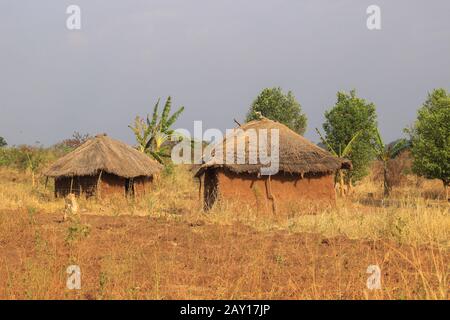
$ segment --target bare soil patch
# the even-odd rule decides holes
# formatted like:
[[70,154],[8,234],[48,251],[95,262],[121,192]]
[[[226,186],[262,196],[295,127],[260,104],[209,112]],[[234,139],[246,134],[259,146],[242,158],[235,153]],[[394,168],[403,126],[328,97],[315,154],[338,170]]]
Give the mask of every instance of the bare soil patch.
[[[446,250],[424,246],[401,245],[391,241],[351,240],[343,236],[328,238],[315,234],[280,231],[257,231],[251,227],[236,223],[228,226],[208,223],[199,219],[194,220],[122,216],[117,217],[89,215],[83,216],[79,222],[61,222],[61,214],[36,213],[23,210],[0,211],[0,299],[25,299],[30,298],[53,299],[77,298],[82,299],[249,299],[253,298],[270,299],[357,299],[448,298],[447,280],[450,257]],[[382,273],[382,290],[367,290],[366,281],[369,276],[366,272],[368,265],[378,265]],[[66,268],[73,264],[81,266],[82,290],[68,290]]]

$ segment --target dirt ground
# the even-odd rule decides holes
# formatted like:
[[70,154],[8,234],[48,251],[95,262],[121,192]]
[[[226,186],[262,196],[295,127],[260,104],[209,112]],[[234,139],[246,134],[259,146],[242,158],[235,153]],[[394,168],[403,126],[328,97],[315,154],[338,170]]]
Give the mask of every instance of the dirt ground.
[[[2,210],[0,216],[0,299],[243,299],[416,299],[429,298],[448,299],[447,277],[450,258],[448,252],[436,248],[401,245],[391,241],[351,240],[343,236],[328,238],[315,234],[280,231],[260,231],[238,223],[227,226],[207,223],[201,219],[176,219],[124,216],[82,216],[80,221],[61,222],[61,214],[38,213],[31,210]],[[66,288],[67,275],[66,270],[69,265],[78,265],[81,270],[81,290],[70,290]],[[367,268],[371,265],[379,265],[381,272],[381,290],[367,289]]]

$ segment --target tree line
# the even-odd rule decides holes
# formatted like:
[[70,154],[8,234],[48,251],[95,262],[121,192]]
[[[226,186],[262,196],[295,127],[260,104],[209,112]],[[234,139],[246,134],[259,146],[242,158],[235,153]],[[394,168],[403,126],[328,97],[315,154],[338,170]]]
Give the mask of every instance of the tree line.
[[[321,140],[321,145],[336,156],[346,158],[352,161],[353,170],[339,171],[337,178],[342,193],[344,184],[350,187],[368,174],[370,164],[375,158],[383,163],[384,179],[384,195],[388,196],[391,189],[387,175],[387,163],[408,147],[413,155],[413,173],[431,179],[440,179],[443,183],[448,197],[448,187],[450,183],[450,93],[441,88],[429,93],[425,101],[417,112],[417,119],[410,127],[403,129],[407,137],[388,144],[384,142],[378,129],[378,122],[375,104],[357,96],[355,90],[348,92],[338,92],[336,103],[324,113],[325,121],[322,126],[324,134],[315,128]],[[301,135],[305,132],[307,125],[307,119],[301,108],[291,91],[284,94],[280,88],[265,88],[254,101],[247,114],[246,121],[252,121],[259,114],[282,123]]]
[[[412,125],[404,130],[407,137],[388,144],[384,142],[378,129],[378,122],[375,104],[358,97],[355,90],[348,92],[338,92],[335,104],[324,113],[325,121],[322,125],[323,133],[315,127],[321,141],[321,146],[329,151],[335,156],[352,160],[353,170],[337,171],[337,180],[340,192],[344,194],[344,185],[349,189],[368,174],[370,163],[375,159],[382,161],[384,173],[384,195],[388,196],[391,189],[388,177],[387,163],[408,147],[413,155],[413,173],[431,179],[440,179],[447,191],[450,183],[450,93],[443,89],[434,89],[417,111],[417,118]],[[166,164],[170,163],[170,141],[175,133],[172,127],[184,110],[182,106],[171,114],[172,100],[169,96],[159,113],[159,99],[155,105],[152,114],[144,118],[138,116],[130,127],[135,136],[138,150],[146,153],[158,161]],[[263,89],[250,106],[245,118],[246,122],[258,119],[260,115],[284,124],[302,136],[307,129],[307,117],[302,111],[302,107],[291,91],[284,93],[280,87]],[[72,150],[91,137],[75,132],[72,138],[67,139],[47,150],[42,147],[34,147],[22,146],[18,148],[7,148],[7,141],[0,136],[0,165],[9,165],[14,163],[20,168],[26,168],[34,173],[45,161]],[[47,156],[41,156],[45,152]]]

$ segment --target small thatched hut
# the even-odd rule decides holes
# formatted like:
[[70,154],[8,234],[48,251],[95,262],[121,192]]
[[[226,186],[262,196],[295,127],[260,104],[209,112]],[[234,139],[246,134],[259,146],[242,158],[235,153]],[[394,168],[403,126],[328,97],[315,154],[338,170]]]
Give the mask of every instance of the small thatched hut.
[[200,167],[195,175],[200,179],[205,209],[209,209],[219,198],[241,202],[259,210],[275,211],[303,207],[303,205],[329,205],[335,203],[334,173],[339,169],[350,169],[351,163],[347,160],[336,158],[326,150],[322,149],[282,124],[263,117],[261,120],[252,121],[240,127],[246,134],[250,128],[259,134],[259,130],[266,129],[269,142],[268,152],[271,150],[271,129],[278,129],[279,141],[279,172],[273,175],[260,175],[260,169],[265,166],[259,162],[251,164],[248,156],[255,156],[255,149],[249,150],[249,135],[234,136],[234,148],[227,148],[229,136],[225,137],[216,147],[223,148],[223,158],[237,159],[237,149],[238,139],[246,139],[241,141],[245,146],[245,162],[241,164],[230,164],[225,161],[218,162],[214,156]]
[[117,195],[124,196],[130,195],[139,196],[149,192],[151,183],[155,174],[163,168],[160,164],[137,150],[119,141],[110,138],[105,134],[101,134],[90,139],[73,151],[58,160],[46,170],[44,174],[55,179],[55,196],[60,198],[72,193],[89,197],[94,195],[99,196]]

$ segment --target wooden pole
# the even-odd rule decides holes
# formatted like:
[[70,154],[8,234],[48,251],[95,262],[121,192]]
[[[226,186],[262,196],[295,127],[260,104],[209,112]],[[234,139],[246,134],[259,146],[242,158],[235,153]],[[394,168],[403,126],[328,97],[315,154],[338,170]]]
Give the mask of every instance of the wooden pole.
[[96,190],[97,188],[96,193],[98,199],[101,195],[100,192],[100,186],[102,174],[103,171],[101,170],[99,174],[99,175],[96,188]]
[[69,193],[72,193],[73,185],[73,175],[71,178],[70,188]]
[[133,199],[135,196],[135,189],[134,178],[132,178],[130,179],[131,187],[131,193]]
[[271,185],[271,176],[270,174],[266,180],[265,179],[267,194],[268,198],[272,201],[272,209],[274,214],[278,214],[277,213],[276,199],[272,192]]
[[199,197],[200,202],[202,199],[202,195],[201,197],[202,193],[202,180],[201,176],[198,177],[199,183],[199,190],[198,192],[200,193],[198,195]]

